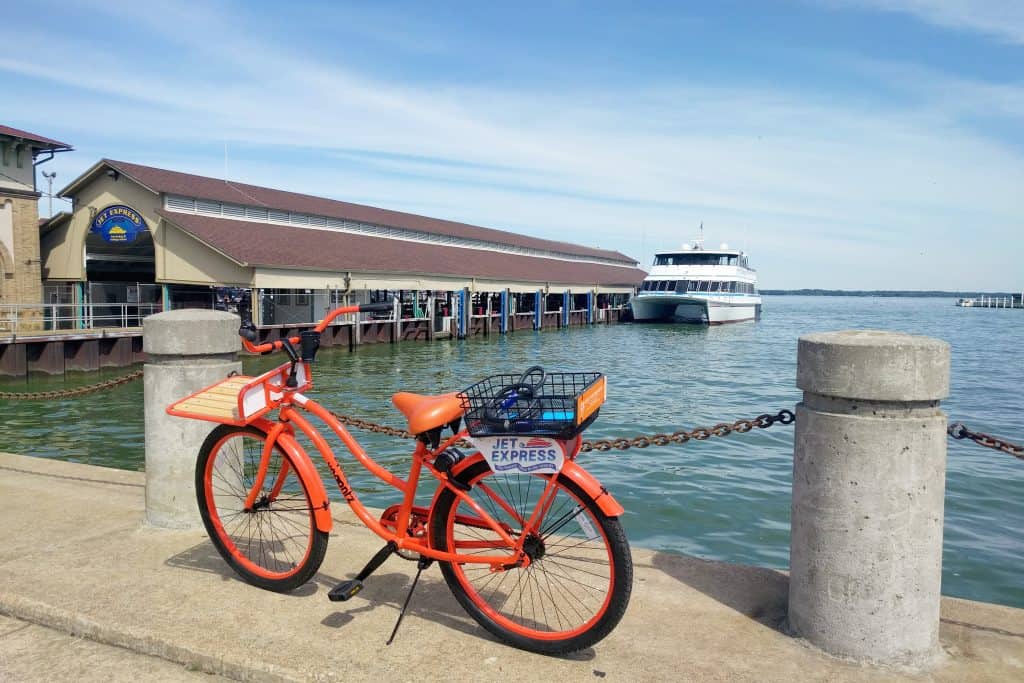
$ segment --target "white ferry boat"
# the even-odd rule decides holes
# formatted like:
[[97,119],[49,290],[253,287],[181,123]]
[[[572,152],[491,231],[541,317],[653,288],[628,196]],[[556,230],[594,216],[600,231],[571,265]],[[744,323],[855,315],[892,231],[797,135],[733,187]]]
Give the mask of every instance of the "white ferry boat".
[[749,266],[747,255],[741,251],[729,249],[725,243],[717,250],[704,250],[702,238],[698,238],[693,245],[684,245],[680,251],[656,252],[652,269],[631,301],[634,320],[641,322],[661,321],[706,324],[718,324],[760,319],[761,299],[757,289],[756,271]]

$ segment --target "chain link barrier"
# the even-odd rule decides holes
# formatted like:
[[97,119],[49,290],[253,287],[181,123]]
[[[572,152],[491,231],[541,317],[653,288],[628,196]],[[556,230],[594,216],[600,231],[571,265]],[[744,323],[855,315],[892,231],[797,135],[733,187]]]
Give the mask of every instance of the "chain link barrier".
[[1024,447],[1005,441],[997,437],[987,434],[979,432],[973,432],[962,423],[956,422],[948,426],[947,431],[948,435],[956,440],[969,439],[979,445],[1001,451],[1015,457],[1020,460],[1024,461]]
[[[788,425],[795,421],[795,414],[786,408],[773,415],[763,414],[751,419],[741,419],[731,423],[720,423],[710,427],[698,427],[691,430],[681,430],[671,433],[659,433],[648,436],[641,435],[630,438],[583,440],[581,452],[642,449],[654,446],[666,446],[672,444],[684,444],[692,440],[702,441],[715,437],[724,437],[734,433],[747,433],[756,428],[767,429],[777,424]],[[960,422],[949,425],[947,432],[954,440],[970,439],[979,445],[995,449],[1024,461],[1024,448],[991,435],[972,431]],[[347,426],[372,432],[405,438],[414,438],[408,431],[374,423],[366,420],[331,412],[334,417]],[[456,445],[463,447],[472,447],[471,443],[461,440]]]
[[[595,440],[583,440],[580,452],[620,450],[627,450],[631,448],[646,448],[650,446],[663,446],[671,444],[683,444],[691,440],[706,440],[712,437],[724,437],[734,432],[745,433],[757,428],[765,429],[777,424],[787,425],[794,422],[795,416],[791,410],[783,409],[775,415],[763,414],[751,419],[741,419],[731,423],[720,423],[710,427],[699,427],[689,431],[681,430],[670,434],[662,433],[646,436],[642,435],[630,438]],[[330,412],[343,425],[372,432],[405,438],[414,438],[410,432],[346,415]],[[463,447],[471,447],[471,443],[461,440],[456,444]]]
[[399,429],[375,423],[358,418],[329,411],[331,415],[343,425],[366,431],[409,439],[414,438],[414,435],[406,430]]
[[627,450],[631,448],[646,448],[650,446],[665,446],[671,444],[684,444],[691,440],[706,440],[712,437],[724,437],[734,432],[745,433],[757,428],[765,429],[777,424],[788,425],[794,422],[795,416],[792,411],[783,408],[776,415],[762,414],[752,419],[741,419],[731,423],[720,423],[710,427],[699,427],[688,431],[681,430],[670,433],[659,433],[649,436],[642,435],[631,438],[585,440],[582,445],[581,452],[597,451],[604,452],[612,450]]
[[[672,433],[658,433],[651,435],[640,435],[629,438],[586,440],[582,441],[581,452],[642,449],[652,446],[682,445],[692,440],[702,441],[715,437],[724,437],[734,433],[747,433],[756,428],[767,429],[777,424],[788,425],[795,421],[795,414],[786,408],[774,415],[765,413],[751,419],[740,419],[730,423],[719,423],[709,427],[698,427],[691,430],[679,430]],[[72,389],[35,392],[0,392],[0,400],[49,400],[74,398],[129,383],[144,376],[142,369],[123,376],[95,384]],[[970,439],[976,444],[1004,452],[1024,462],[1024,447],[985,433],[972,431],[961,422],[949,424],[947,432],[950,437],[957,440]],[[333,416],[343,425],[356,429],[408,439],[415,437],[406,430],[379,424],[359,418],[332,412]],[[461,440],[457,445],[471,448],[471,443]]]
[[0,392],[0,400],[22,400],[31,401],[73,398],[111,388],[131,382],[144,376],[141,369],[123,376],[95,384],[71,389],[55,390],[35,392]]

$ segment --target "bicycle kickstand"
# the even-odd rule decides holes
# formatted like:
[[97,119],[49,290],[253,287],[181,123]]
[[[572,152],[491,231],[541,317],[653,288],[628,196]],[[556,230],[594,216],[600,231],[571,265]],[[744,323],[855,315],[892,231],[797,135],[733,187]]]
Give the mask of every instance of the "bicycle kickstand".
[[398,616],[395,626],[389,638],[385,645],[390,645],[394,640],[401,624],[421,574],[424,569],[430,566],[432,559],[421,556],[417,562],[417,572]]

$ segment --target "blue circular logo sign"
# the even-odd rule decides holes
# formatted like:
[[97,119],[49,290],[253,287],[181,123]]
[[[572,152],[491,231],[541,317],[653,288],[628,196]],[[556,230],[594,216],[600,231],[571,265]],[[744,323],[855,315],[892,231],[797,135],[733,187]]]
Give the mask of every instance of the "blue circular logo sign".
[[115,243],[120,242],[126,243],[133,242],[140,232],[148,231],[148,227],[145,221],[137,211],[125,205],[113,205],[105,208],[96,214],[92,222],[90,232],[98,234],[107,242]]

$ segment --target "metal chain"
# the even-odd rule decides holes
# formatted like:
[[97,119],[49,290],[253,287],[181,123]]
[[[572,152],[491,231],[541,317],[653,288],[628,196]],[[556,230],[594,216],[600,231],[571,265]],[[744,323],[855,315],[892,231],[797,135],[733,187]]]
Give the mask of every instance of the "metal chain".
[[734,432],[744,433],[756,428],[766,429],[776,424],[788,425],[795,421],[795,416],[791,410],[783,409],[775,415],[763,414],[749,420],[741,419],[731,423],[720,423],[710,427],[699,427],[689,431],[681,430],[669,434],[660,433],[649,436],[637,436],[630,439],[625,438],[584,441],[580,452],[619,450],[627,450],[632,447],[645,448],[652,446],[664,446],[670,444],[684,444],[691,440],[706,440],[712,437],[724,437]]
[[369,421],[358,418],[329,411],[331,415],[339,421],[343,425],[375,433],[379,433],[404,438],[414,438],[414,435],[408,431],[374,423]]
[[[651,446],[664,446],[672,443],[682,444],[692,440],[706,440],[713,436],[723,437],[733,432],[745,433],[755,428],[767,428],[777,424],[789,425],[796,419],[792,411],[783,408],[775,415],[763,414],[749,420],[744,419],[738,420],[731,424],[721,422],[711,427],[677,431],[670,434],[656,434],[649,436],[637,436],[630,439],[624,438],[605,440],[583,440],[580,452],[619,450],[627,450],[633,447],[644,448]],[[344,425],[372,432],[412,439],[414,435],[407,431],[381,425],[357,418],[332,412],[331,414]],[[468,447],[472,445],[461,440],[458,445]]]
[[[583,440],[580,452],[620,450],[677,444],[684,444],[691,440],[706,440],[712,437],[724,437],[734,432],[745,433],[757,428],[766,429],[776,424],[789,425],[795,421],[794,412],[783,408],[776,415],[762,414],[752,419],[741,419],[731,423],[720,423],[713,426],[649,435],[641,435],[630,438]],[[35,392],[0,392],[0,400],[45,400],[73,398],[125,384],[143,377],[143,370],[139,370],[120,377],[92,385],[72,389]],[[961,422],[948,425],[947,434],[957,440],[970,439],[976,444],[1004,452],[1024,461],[1024,447],[1006,441],[988,434],[972,431]],[[410,432],[350,416],[331,412],[342,425],[371,432],[404,438],[415,438]],[[458,445],[468,447],[472,445],[462,440]]]
[[962,423],[956,422],[948,426],[947,431],[950,437],[959,440],[969,438],[977,444],[983,446],[1007,453],[1021,460],[1024,460],[1024,447],[1005,441],[997,437],[987,434],[979,432],[973,432]]
[[143,370],[139,370],[120,377],[95,384],[72,389],[35,392],[0,392],[0,400],[45,400],[73,398],[121,385],[143,377]]

